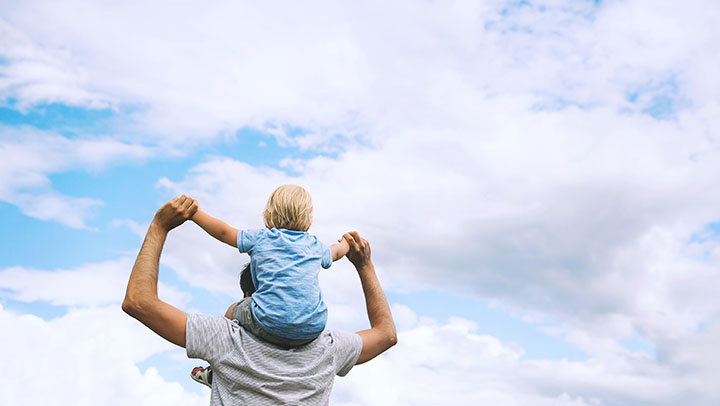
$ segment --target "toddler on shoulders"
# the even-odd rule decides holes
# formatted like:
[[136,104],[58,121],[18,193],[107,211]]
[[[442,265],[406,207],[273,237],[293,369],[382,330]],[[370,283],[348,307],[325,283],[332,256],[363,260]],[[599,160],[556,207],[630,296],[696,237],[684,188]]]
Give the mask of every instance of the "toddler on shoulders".
[[255,293],[233,306],[231,313],[232,319],[261,339],[284,348],[290,348],[308,343],[318,337],[325,327],[327,320],[327,309],[321,294],[318,277],[321,268],[329,268],[333,262],[345,256],[349,250],[348,242],[343,239],[327,247],[307,232],[312,223],[313,204],[310,194],[302,187],[295,185],[283,185],[276,189],[268,200],[263,216],[266,228],[253,230],[238,230],[200,210],[191,219],[212,236],[250,255],[250,267]]

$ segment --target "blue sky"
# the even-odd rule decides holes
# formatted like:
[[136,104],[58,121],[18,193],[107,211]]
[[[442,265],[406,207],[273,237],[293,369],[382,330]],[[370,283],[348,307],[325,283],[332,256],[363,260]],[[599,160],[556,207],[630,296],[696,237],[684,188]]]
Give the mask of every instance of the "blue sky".
[[[313,14],[300,5],[129,3],[117,8],[80,0],[64,6],[35,0],[21,4],[0,1],[0,276],[0,325],[17,333],[0,341],[0,358],[20,367],[15,379],[0,385],[0,403],[50,404],[80,399],[80,404],[207,404],[210,392],[187,377],[191,368],[203,362],[191,359],[121,312],[120,303],[132,262],[155,210],[172,197],[184,193],[198,199],[202,208],[240,228],[261,227],[260,214],[269,193],[281,183],[299,183],[311,191],[316,206],[312,232],[328,243],[352,228],[370,240],[377,269],[398,324],[400,343],[385,355],[336,381],[332,404],[667,405],[715,405],[720,395],[711,385],[720,375],[713,345],[720,336],[718,285],[720,278],[718,96],[719,83],[710,67],[720,64],[715,23],[720,7],[709,1],[659,5],[649,1],[512,1],[384,4],[322,3]],[[170,234],[161,263],[160,296],[184,310],[219,315],[240,295],[236,275],[247,257],[226,248],[189,223]],[[320,276],[332,327],[352,331],[368,327],[361,292],[351,266],[345,260]],[[64,376],[94,371],[87,388]],[[38,392],[22,383],[38,379],[54,382]]]

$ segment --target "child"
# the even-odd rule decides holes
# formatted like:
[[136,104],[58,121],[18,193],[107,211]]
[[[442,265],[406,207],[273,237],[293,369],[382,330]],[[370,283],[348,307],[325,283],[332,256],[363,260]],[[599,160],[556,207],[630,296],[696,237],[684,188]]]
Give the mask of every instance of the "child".
[[296,185],[282,185],[271,194],[263,214],[266,229],[252,230],[238,230],[198,209],[192,220],[208,233],[217,239],[250,254],[251,259],[250,266],[253,283],[257,290],[252,296],[242,300],[231,311],[232,318],[255,335],[266,341],[285,348],[290,348],[305,344],[317,338],[324,329],[327,319],[327,309],[322,299],[318,281],[319,268],[329,268],[333,262],[345,256],[349,250],[349,243],[343,239],[327,248],[307,232],[312,222],[312,201],[308,191]]

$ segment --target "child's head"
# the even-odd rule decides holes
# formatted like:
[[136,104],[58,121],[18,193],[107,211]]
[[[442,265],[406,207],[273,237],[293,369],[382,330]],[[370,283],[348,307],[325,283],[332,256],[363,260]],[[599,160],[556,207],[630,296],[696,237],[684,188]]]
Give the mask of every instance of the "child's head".
[[277,188],[270,196],[263,214],[264,224],[269,228],[281,228],[296,231],[307,231],[312,223],[312,214],[313,208],[311,196],[304,188],[296,185],[284,185]]

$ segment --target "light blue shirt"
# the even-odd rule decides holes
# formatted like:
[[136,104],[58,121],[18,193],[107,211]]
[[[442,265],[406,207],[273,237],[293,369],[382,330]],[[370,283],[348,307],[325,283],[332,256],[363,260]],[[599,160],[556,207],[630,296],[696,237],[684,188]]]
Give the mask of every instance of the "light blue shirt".
[[321,268],[329,268],[332,264],[331,252],[314,236],[304,232],[272,228],[274,229],[238,230],[237,245],[240,252],[247,252],[251,257],[251,272],[256,291],[252,296],[251,310],[258,323],[269,333],[291,339],[310,339],[316,337],[324,330],[327,320],[327,309],[321,294],[318,277]]

